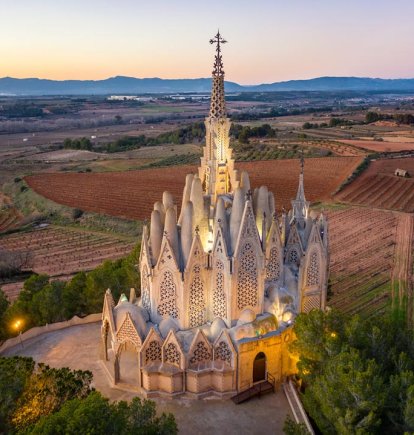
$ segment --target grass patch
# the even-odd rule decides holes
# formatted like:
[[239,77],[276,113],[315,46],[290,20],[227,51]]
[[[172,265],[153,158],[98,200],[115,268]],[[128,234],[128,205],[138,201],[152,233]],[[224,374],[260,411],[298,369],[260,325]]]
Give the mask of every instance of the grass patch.
[[90,212],[84,212],[80,218],[74,220],[73,213],[74,208],[58,204],[38,194],[29,187],[23,179],[17,183],[6,183],[3,187],[4,192],[11,198],[16,208],[25,216],[24,223],[22,230],[30,229],[32,223],[38,223],[45,222],[57,225],[67,226],[116,234],[131,237],[141,237],[143,224],[141,221],[124,219]]
[[195,164],[199,163],[201,155],[193,153],[189,153],[187,154],[179,154],[167,157],[163,159],[141,166],[140,170],[141,169],[160,167],[176,166],[180,165]]

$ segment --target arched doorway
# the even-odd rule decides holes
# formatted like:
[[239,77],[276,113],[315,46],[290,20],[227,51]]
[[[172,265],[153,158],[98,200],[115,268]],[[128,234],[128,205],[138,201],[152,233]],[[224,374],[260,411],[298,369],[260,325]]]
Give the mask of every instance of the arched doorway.
[[124,341],[120,346],[118,354],[118,381],[126,383],[132,385],[139,385],[140,372],[139,371],[139,358],[138,351],[133,343],[129,341]]
[[266,358],[265,353],[261,352],[256,355],[253,366],[253,383],[261,381],[266,379]]

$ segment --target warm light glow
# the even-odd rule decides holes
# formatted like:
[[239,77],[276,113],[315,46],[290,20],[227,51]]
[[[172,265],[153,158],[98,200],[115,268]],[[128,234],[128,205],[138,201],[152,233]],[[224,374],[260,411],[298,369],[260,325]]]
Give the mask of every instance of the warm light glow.
[[337,336],[337,334],[335,332],[331,332],[330,336],[332,337],[330,338],[336,338]]
[[23,324],[22,320],[18,319],[20,320],[16,320],[13,325],[13,327],[17,330],[19,330]]

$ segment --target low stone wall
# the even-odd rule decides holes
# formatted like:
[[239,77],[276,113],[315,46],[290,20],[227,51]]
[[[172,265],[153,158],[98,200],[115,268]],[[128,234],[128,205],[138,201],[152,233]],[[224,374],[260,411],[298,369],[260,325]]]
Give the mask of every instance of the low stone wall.
[[102,318],[102,313],[98,313],[96,314],[91,314],[83,318],[76,316],[69,320],[46,325],[39,327],[34,327],[26,331],[19,336],[9,339],[4,342],[0,348],[0,354],[6,350],[12,347],[20,344],[20,339],[23,343],[27,340],[41,335],[45,333],[54,331],[77,325],[81,325],[91,323],[99,322]]

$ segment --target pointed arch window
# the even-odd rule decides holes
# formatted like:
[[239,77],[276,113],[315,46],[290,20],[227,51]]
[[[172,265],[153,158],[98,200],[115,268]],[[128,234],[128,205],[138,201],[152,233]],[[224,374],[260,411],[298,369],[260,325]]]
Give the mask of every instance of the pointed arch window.
[[309,263],[307,270],[306,278],[306,282],[307,286],[315,286],[319,285],[320,277],[319,259],[318,256],[317,252],[313,252],[311,255]]
[[244,245],[241,253],[240,262],[237,278],[237,306],[239,310],[241,310],[247,307],[254,307],[258,304],[257,289],[258,285],[257,272],[257,263],[255,253],[252,244],[249,242]]
[[278,248],[274,247],[270,250],[270,254],[266,267],[266,279],[270,281],[275,281],[279,279],[280,277],[280,259],[279,252]]
[[299,265],[299,257],[298,253],[296,249],[293,249],[289,251],[288,258],[288,263],[293,264]]
[[160,303],[158,307],[158,314],[164,317],[170,316],[174,318],[178,318],[178,310],[176,302],[177,297],[176,292],[176,286],[173,277],[172,273],[169,271],[165,271],[160,285]]
[[213,314],[215,317],[226,318],[226,297],[224,287],[224,265],[222,261],[218,260],[216,263],[216,269],[214,286],[213,297]]
[[144,266],[141,273],[141,294],[142,306],[148,310],[150,310],[150,298],[149,285],[148,274],[148,270],[146,265],[144,265]]
[[206,302],[205,289],[203,281],[201,277],[201,268],[198,264],[193,267],[193,274],[190,286],[189,304],[190,310],[190,327],[194,327],[202,325],[206,322]]

